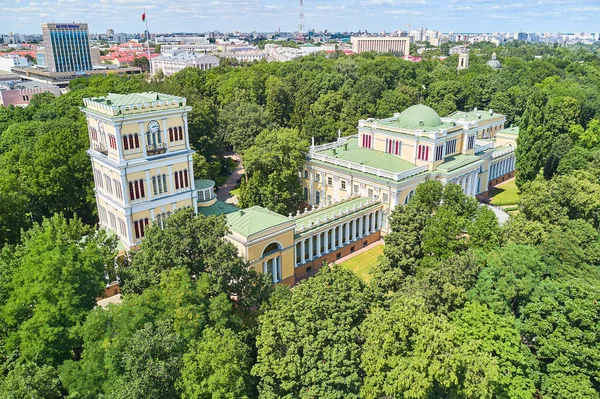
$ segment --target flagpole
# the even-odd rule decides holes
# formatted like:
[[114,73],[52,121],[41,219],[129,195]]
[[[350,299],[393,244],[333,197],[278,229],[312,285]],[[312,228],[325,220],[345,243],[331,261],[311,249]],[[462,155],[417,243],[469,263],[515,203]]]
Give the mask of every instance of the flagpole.
[[150,75],[152,78],[153,73],[152,72],[151,58],[150,54],[150,50],[149,45],[150,35],[148,27],[147,19],[146,14],[146,10],[144,7],[144,21],[146,26],[146,30],[147,38],[146,36],[147,46],[148,59],[149,65],[149,69]]

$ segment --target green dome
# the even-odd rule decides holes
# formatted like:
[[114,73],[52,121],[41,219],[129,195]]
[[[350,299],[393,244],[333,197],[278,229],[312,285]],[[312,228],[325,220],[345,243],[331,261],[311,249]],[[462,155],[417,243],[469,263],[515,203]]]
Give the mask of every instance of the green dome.
[[420,104],[414,105],[404,110],[397,119],[397,124],[403,127],[410,128],[435,127],[442,125],[442,122],[439,115],[430,107]]

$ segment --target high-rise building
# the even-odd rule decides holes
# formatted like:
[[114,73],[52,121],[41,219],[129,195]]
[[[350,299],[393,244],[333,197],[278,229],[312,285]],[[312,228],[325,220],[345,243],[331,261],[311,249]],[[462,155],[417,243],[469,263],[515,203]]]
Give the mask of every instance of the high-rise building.
[[190,206],[196,211],[198,204],[194,181],[192,154],[188,138],[187,117],[192,108],[186,105],[186,99],[171,95],[148,92],[124,95],[110,93],[107,97],[86,98],[81,109],[86,115],[87,119],[90,143],[88,154],[91,158],[98,212],[101,226],[117,235],[127,251],[137,245],[145,235],[145,231],[151,222],[161,225],[162,221],[177,209]]
[[42,25],[42,31],[46,55],[46,64],[50,72],[79,72],[92,70],[88,27],[87,23],[60,24],[54,23],[46,23]]
[[351,37],[352,49],[353,52],[358,54],[364,52],[385,52],[398,53],[403,55],[407,55],[409,51],[409,37],[355,37]]

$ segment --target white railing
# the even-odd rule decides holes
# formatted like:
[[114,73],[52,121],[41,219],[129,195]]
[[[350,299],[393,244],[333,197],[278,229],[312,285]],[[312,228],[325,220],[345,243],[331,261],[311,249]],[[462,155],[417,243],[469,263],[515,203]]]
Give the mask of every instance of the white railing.
[[338,138],[337,141],[320,145],[316,146],[310,148],[310,153],[312,154],[313,153],[325,151],[332,149],[341,147],[348,142],[348,139],[351,138],[358,137],[358,135],[354,135],[352,136],[347,136],[342,138]]
[[495,144],[494,142],[490,142],[483,145],[480,145],[476,146],[475,151],[476,154],[480,153],[489,149],[495,148]]
[[492,155],[492,159],[495,159],[514,152],[515,151],[515,147],[508,147],[506,148],[493,153]]
[[384,178],[390,179],[395,181],[399,181],[406,178],[428,170],[428,166],[426,165],[415,167],[403,172],[391,172],[344,160],[341,160],[335,157],[330,156],[323,154],[315,153],[309,155],[309,158],[320,161],[354,170]]

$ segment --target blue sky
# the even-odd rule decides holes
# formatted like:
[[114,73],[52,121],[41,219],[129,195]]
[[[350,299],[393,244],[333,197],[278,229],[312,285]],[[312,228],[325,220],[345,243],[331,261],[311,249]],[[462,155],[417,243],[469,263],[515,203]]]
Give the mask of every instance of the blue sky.
[[[545,32],[595,32],[599,30],[600,0],[364,0],[304,0],[305,27],[318,30],[343,31],[367,30],[373,32],[407,29],[409,22],[412,28],[426,27],[447,32],[512,32],[516,31]],[[88,22],[91,32],[105,32],[109,27],[118,32],[139,32],[145,29],[140,17],[145,6],[151,32],[169,32],[176,31],[201,32],[209,30],[232,31],[273,31],[279,28],[283,31],[296,31],[298,23],[299,0],[128,0],[0,0],[0,32],[41,33],[40,25],[44,22]]]

